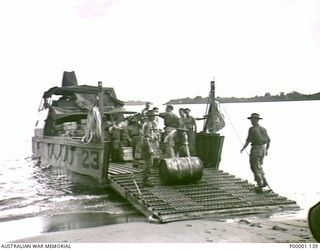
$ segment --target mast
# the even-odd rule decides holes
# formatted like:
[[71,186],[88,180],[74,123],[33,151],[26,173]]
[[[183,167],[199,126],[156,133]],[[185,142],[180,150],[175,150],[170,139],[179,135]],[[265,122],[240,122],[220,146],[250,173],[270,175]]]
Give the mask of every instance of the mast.
[[103,96],[104,96],[102,85],[102,83],[100,80],[98,83],[98,92],[99,108],[99,112],[101,116],[101,141],[103,141],[105,140],[104,123],[104,100]]
[[210,97],[210,106],[211,106],[210,108],[211,112],[210,117],[212,126],[210,127],[209,128],[209,132],[214,133],[218,131],[215,131],[214,124],[214,119],[216,115],[215,112],[216,108],[215,107],[215,80],[214,78],[211,82]]
[[215,133],[217,132],[214,125],[214,119],[216,115],[215,100],[215,79],[213,79],[210,83],[210,91],[208,99],[209,110],[208,108],[206,115],[206,119],[204,123],[203,132],[205,132],[208,130],[209,133]]

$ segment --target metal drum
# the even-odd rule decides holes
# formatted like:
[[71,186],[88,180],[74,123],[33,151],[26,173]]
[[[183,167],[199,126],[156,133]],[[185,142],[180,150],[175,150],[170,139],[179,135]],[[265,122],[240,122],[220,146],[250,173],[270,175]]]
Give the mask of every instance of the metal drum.
[[161,181],[165,184],[170,184],[189,183],[198,181],[202,178],[203,170],[203,164],[200,158],[196,157],[178,157],[176,158],[167,158],[161,159],[160,164],[160,175]]
[[309,209],[308,216],[308,220],[309,228],[313,236],[316,240],[318,242],[320,242],[320,202],[318,203]]

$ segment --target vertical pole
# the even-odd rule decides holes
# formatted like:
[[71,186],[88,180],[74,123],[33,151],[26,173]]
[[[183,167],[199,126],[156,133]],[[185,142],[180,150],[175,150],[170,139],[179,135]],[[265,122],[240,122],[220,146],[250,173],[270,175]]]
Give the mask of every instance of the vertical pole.
[[103,141],[105,140],[104,125],[104,100],[103,96],[104,96],[102,85],[102,83],[100,80],[98,83],[98,95],[99,103],[98,101],[99,107],[99,112],[101,116],[101,141]]
[[109,150],[108,143],[105,139],[104,122],[105,121],[104,116],[104,94],[101,81],[99,81],[98,84],[98,90],[99,108],[99,112],[101,116],[101,137],[100,139],[103,146],[103,156],[102,169],[101,182],[106,183],[108,182],[108,178],[109,158]]
[[210,99],[210,106],[211,106],[210,108],[211,112],[210,117],[212,126],[210,129],[209,127],[210,131],[210,132],[214,133],[218,132],[216,130],[216,128],[214,120],[216,115],[215,112],[215,80],[214,78],[211,82]]
[[216,131],[214,124],[215,110],[215,79],[214,79],[209,83],[211,84],[210,88],[210,92],[208,98],[209,109],[206,112],[206,118],[204,122],[203,128],[203,132],[209,131],[209,133],[215,133]]

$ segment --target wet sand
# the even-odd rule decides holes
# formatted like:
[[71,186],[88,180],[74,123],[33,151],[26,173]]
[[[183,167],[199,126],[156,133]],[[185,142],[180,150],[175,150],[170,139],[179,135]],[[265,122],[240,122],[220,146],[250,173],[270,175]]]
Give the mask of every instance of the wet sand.
[[15,242],[21,242],[28,243],[35,242],[42,243],[46,242],[81,243],[282,243],[315,242],[308,227],[308,223],[306,219],[288,218],[267,218],[245,217],[234,219],[206,219],[183,221],[174,222],[163,224],[156,224],[147,222],[134,222],[122,224],[117,224],[97,227],[56,232],[42,234],[38,236],[16,240]]

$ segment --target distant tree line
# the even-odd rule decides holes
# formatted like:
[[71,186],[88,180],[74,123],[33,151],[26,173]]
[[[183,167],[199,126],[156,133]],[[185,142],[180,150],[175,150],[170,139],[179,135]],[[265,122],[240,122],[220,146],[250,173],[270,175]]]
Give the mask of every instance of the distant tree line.
[[[320,100],[320,92],[313,94],[305,95],[307,94],[302,94],[296,91],[293,91],[289,93],[280,92],[278,95],[272,95],[268,92],[263,96],[258,96],[246,98],[242,97],[216,97],[217,101],[221,102],[222,103],[230,103],[253,102],[267,102],[290,101],[295,101],[316,100]],[[205,97],[197,96],[193,98],[188,97],[177,99],[173,99],[165,103],[166,104],[206,104],[208,101],[208,97]]]
[[[150,101],[137,101],[131,100],[129,101],[125,101],[125,105],[144,105],[148,102]],[[149,103],[154,104],[152,102]]]

